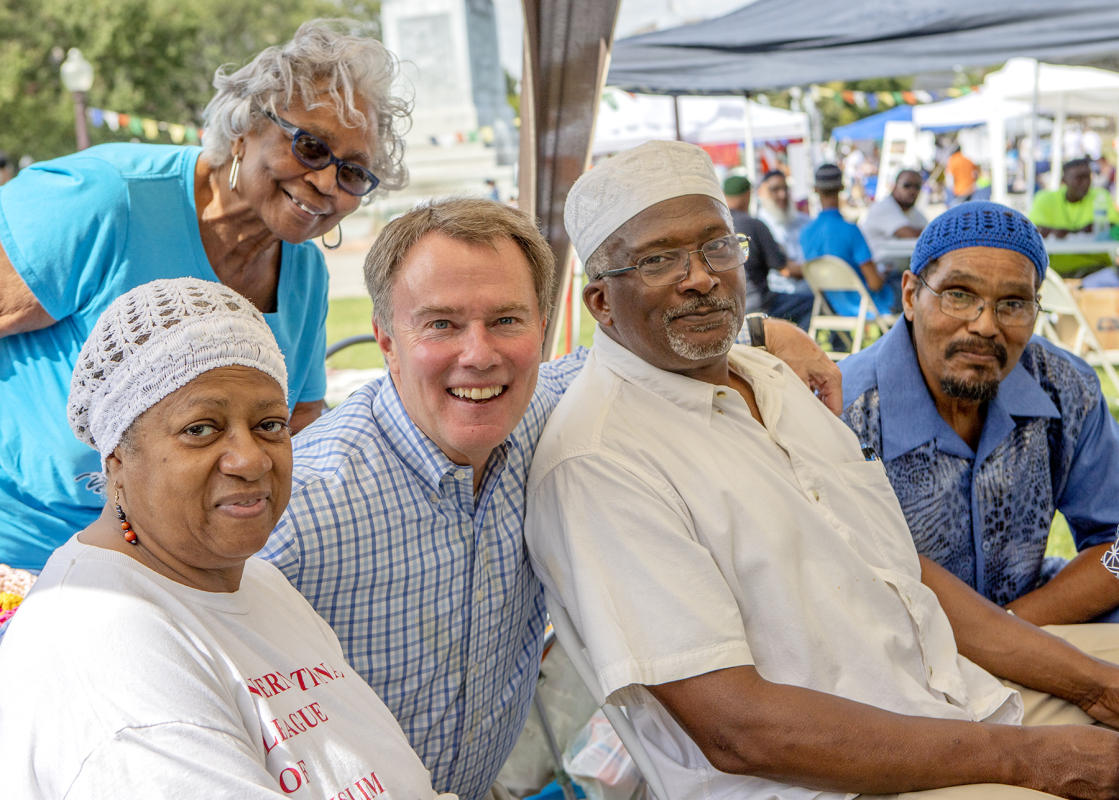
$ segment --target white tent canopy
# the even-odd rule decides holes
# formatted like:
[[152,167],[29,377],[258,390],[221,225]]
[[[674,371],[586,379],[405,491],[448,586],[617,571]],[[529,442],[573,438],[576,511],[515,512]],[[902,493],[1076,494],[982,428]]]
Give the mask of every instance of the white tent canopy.
[[1009,123],[1023,120],[1032,114],[1032,106],[1026,102],[1008,100],[981,89],[959,97],[938,102],[916,105],[913,109],[913,121],[919,129],[938,130],[956,130],[962,128],[987,124],[992,114],[997,114]]
[[[1055,115],[1051,160],[1055,167],[1065,160],[1061,152],[1066,114],[1099,115],[1116,115],[1119,111],[1119,73],[1096,68],[1047,64],[1027,58],[1012,58],[1000,69],[986,76],[983,86],[989,95],[1009,101],[1031,101],[1035,119],[1044,110]],[[1005,202],[1006,165],[1004,147],[992,147],[992,198]],[[992,142],[1004,142],[1005,128],[1002,119],[993,114],[989,124]],[[1049,187],[1058,188],[1060,178],[1059,169],[1050,169]],[[1038,153],[1035,130],[1030,149],[1031,153]],[[1032,158],[1028,162],[1032,172]]]
[[[1091,67],[1069,66],[1042,63],[1037,64],[1038,100],[1041,109],[1055,113],[1063,108],[1065,113],[1073,114],[1113,116],[1119,109],[1119,73]],[[1012,58],[999,70],[989,74],[983,82],[986,88],[1009,100],[1032,102],[1034,94],[1035,60],[1026,58]]]
[[[681,96],[675,100],[679,103],[680,131],[682,140],[698,144],[745,142],[748,129],[752,142],[807,139],[809,135],[808,114],[776,108],[737,96]],[[677,137],[674,97],[658,95],[634,95],[608,87],[602,95],[591,153],[599,155],[620,151],[650,140],[671,140]]]

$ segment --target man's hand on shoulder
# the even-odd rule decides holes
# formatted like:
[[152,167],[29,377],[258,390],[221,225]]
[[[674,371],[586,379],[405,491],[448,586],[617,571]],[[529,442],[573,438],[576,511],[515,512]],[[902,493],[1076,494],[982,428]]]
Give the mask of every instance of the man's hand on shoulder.
[[765,325],[766,349],[791,367],[806,385],[815,392],[828,409],[838,416],[842,411],[842,378],[839,368],[804,331],[792,323],[780,319],[766,318]]

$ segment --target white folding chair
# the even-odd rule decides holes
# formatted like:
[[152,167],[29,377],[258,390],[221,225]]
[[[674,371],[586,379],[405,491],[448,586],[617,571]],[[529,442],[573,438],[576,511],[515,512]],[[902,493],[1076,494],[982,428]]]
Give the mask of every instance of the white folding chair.
[[[850,338],[851,346],[849,351],[833,350],[828,353],[833,359],[838,360],[849,354],[857,352],[862,348],[865,331],[868,324],[875,324],[882,334],[895,322],[895,316],[878,312],[873,300],[861,278],[847,262],[835,256],[825,255],[807,261],[803,266],[804,277],[813,292],[814,300],[808,333],[814,340],[818,331],[839,332]],[[835,314],[828,302],[824,292],[843,291],[858,293],[859,306],[857,314],[853,316]]]
[[639,737],[623,706],[607,701],[597,679],[586,649],[572,621],[555,596],[546,591],[547,609],[557,638],[595,702],[599,704],[645,781],[648,792],[655,800],[670,800],[654,764]]
[[[1041,310],[1035,328],[1035,332],[1061,347],[1083,358],[1091,365],[1101,367],[1118,395],[1119,393],[1119,377],[1113,365],[1119,360],[1119,351],[1107,350],[1103,348],[1068,287],[1058,273],[1050,268],[1047,272],[1041,288]],[[1061,318],[1070,319],[1076,327],[1070,343],[1067,333],[1063,338],[1057,328]]]

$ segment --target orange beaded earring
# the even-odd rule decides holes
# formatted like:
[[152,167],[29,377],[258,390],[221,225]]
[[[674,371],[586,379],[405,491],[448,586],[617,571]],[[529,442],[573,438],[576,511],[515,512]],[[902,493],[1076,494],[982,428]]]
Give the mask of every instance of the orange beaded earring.
[[138,543],[138,538],[136,534],[132,529],[119,502],[119,489],[116,489],[115,506],[116,513],[121,523],[121,527],[124,538],[129,544],[134,545]]

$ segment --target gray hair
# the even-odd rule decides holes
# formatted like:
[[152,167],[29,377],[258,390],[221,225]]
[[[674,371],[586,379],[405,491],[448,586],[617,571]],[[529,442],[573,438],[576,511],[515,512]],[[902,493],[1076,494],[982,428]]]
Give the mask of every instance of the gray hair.
[[[252,130],[262,119],[259,112],[283,110],[297,94],[308,109],[330,105],[346,127],[361,128],[372,122],[375,149],[370,169],[380,180],[379,190],[397,190],[407,185],[407,171],[403,163],[404,147],[403,135],[410,120],[411,101],[391,94],[398,71],[398,59],[370,34],[370,26],[344,19],[317,19],[302,24],[287,44],[265,48],[245,66],[234,71],[233,65],[224,65],[216,71],[213,84],[217,92],[204,110],[204,156],[216,168],[228,160],[235,139]],[[372,110],[372,121],[356,107],[355,98],[363,98]]]
[[529,265],[540,312],[543,317],[549,317],[555,276],[553,252],[531,218],[523,212],[489,199],[473,198],[459,198],[432,202],[420,206],[393,220],[382,230],[368,253],[364,266],[365,283],[373,303],[373,316],[378,325],[391,333],[393,312],[391,298],[396,275],[412,248],[427,234],[436,233],[474,245],[493,244],[504,238],[511,239],[523,253]]

